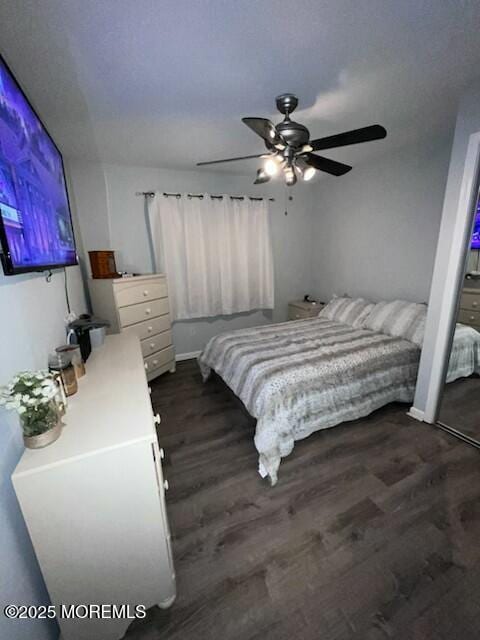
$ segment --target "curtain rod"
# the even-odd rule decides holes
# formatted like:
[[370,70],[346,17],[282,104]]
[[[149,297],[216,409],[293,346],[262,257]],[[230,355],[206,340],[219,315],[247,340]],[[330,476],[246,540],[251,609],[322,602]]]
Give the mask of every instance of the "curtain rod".
[[[275,201],[274,197],[263,198],[265,197],[243,196],[227,196],[234,200],[243,200],[247,198],[254,201],[268,200],[269,201]],[[146,198],[152,198],[155,196],[155,192],[151,191],[143,191],[134,193],[137,196],[142,196]],[[182,197],[182,193],[171,193],[163,192],[163,197],[174,197],[178,198]],[[188,198],[198,198],[203,199],[205,194],[192,194],[188,193],[190,194],[186,194]],[[210,195],[210,198],[215,199],[221,199],[225,196],[221,195]]]

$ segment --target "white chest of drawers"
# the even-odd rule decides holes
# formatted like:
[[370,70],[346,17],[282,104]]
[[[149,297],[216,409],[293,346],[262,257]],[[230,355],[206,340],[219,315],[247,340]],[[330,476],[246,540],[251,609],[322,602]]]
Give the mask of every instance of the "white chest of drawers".
[[460,301],[460,306],[458,318],[458,321],[464,324],[469,325],[476,329],[478,331],[480,331],[480,287],[475,288],[473,287],[464,287]]
[[[15,489],[51,600],[59,614],[62,605],[110,604],[119,605],[170,606],[175,598],[175,577],[164,491],[168,486],[162,472],[162,451],[158,445],[153,414],[138,338],[122,334],[107,337],[105,345],[92,353],[87,363],[87,375],[79,381],[78,393],[70,398],[61,436],[55,443],[41,450],[25,450],[12,477]],[[131,620],[123,616],[119,619],[67,618],[58,615],[63,640],[117,640],[123,636]]]
[[127,332],[136,335],[140,340],[148,379],[150,380],[167,371],[175,372],[175,356],[172,340],[167,281],[164,274],[154,274],[128,278],[106,279],[90,279],[89,284],[90,295],[94,314],[110,322],[109,333]]

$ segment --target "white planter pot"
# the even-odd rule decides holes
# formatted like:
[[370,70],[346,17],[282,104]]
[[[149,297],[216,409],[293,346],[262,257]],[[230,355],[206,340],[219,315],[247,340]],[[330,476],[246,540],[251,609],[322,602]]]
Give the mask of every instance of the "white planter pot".
[[59,420],[55,426],[39,435],[33,436],[24,436],[24,441],[25,447],[32,449],[36,449],[45,447],[51,444],[56,441],[59,437],[61,433],[62,429],[62,422]]

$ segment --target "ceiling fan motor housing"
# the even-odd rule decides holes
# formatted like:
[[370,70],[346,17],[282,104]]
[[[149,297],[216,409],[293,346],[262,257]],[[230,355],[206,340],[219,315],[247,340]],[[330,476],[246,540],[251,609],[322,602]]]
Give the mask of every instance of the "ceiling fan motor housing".
[[277,131],[281,134],[289,146],[296,148],[300,148],[307,144],[310,136],[309,131],[304,125],[291,120],[287,118],[276,126]]
[[277,109],[286,116],[283,121],[276,126],[277,131],[281,134],[289,146],[296,149],[301,147],[308,143],[310,135],[308,129],[302,124],[290,120],[290,115],[296,108],[298,104],[298,99],[294,94],[286,93],[276,97],[276,103]]

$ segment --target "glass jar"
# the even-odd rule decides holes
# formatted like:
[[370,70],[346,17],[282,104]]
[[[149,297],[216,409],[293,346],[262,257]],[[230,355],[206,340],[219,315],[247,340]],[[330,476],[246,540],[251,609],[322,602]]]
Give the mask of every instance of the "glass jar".
[[63,385],[66,396],[74,395],[78,389],[77,379],[70,355],[67,353],[60,353],[56,352],[49,356],[49,370],[53,372],[58,372],[60,375],[61,381]]
[[56,353],[65,354],[70,357],[72,364],[74,368],[77,380],[84,376],[86,372],[79,345],[71,344],[67,344],[56,348]]

